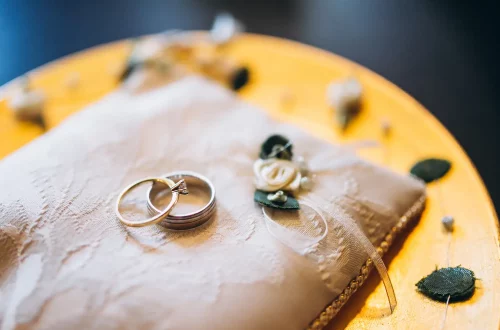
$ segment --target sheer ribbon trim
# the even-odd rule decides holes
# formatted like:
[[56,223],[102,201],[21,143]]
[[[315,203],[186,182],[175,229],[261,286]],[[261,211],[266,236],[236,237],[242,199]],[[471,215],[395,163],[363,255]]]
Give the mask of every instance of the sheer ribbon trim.
[[325,213],[333,219],[331,220],[340,222],[343,228],[354,237],[363,248],[367,255],[372,261],[380,276],[385,288],[391,312],[392,313],[397,305],[397,299],[386,267],[382,259],[377,250],[351,217],[347,216],[343,217],[335,217],[324,209],[305,199],[300,199],[298,204],[311,208],[319,216],[323,223],[324,229],[319,237],[311,238],[294,232],[276,223],[271,217],[265,207],[262,208],[266,226],[269,233],[282,243],[296,252],[302,255],[306,255],[312,250],[325,238],[328,233],[328,223],[323,213]]

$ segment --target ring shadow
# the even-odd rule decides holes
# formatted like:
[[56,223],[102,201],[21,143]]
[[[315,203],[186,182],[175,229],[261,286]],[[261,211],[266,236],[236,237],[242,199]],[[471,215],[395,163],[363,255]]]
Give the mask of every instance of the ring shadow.
[[[206,222],[196,227],[189,229],[170,229],[159,224],[143,227],[129,227],[123,226],[129,242],[133,243],[149,253],[161,252],[157,249],[166,244],[176,244],[180,246],[190,247],[202,245],[214,235],[217,235],[216,226],[213,224],[217,221],[218,215],[226,213],[224,209],[217,205],[216,210]],[[121,209],[123,212],[138,213],[147,217],[147,213],[145,210],[144,201],[136,199],[122,202]],[[153,244],[148,243],[144,243],[144,240],[149,241],[152,237],[156,237]],[[161,209],[163,205],[154,204]],[[168,205],[169,200],[165,201]],[[193,240],[194,236],[197,240]],[[185,238],[192,238],[187,240]]]

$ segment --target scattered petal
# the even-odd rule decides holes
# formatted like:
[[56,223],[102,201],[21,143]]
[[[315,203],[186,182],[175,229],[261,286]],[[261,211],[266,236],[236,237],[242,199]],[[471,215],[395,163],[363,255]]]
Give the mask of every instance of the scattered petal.
[[228,13],[221,13],[216,16],[214,23],[210,32],[211,40],[217,44],[224,44],[228,42],[239,34],[244,31],[244,25],[230,14]]
[[438,269],[434,271],[429,275],[421,279],[416,285],[419,291],[431,299],[445,303],[450,296],[450,302],[463,301],[471,298],[475,290],[475,283],[476,279],[474,274],[471,270],[458,266]]
[[348,79],[337,81],[332,82],[328,87],[327,92],[327,98],[331,106],[332,106],[338,109],[344,109],[349,108],[350,105],[355,104],[359,104],[361,99],[363,90],[362,86],[358,80],[354,78],[348,78]]
[[254,196],[254,201],[260,204],[261,205],[277,209],[286,210],[299,210],[300,208],[299,204],[297,200],[291,196],[287,196],[287,200],[283,203],[279,203],[271,201],[268,198],[268,192],[264,192],[259,190],[256,190]]
[[351,121],[360,111],[363,88],[359,81],[355,77],[340,81],[336,81],[330,84],[327,89],[327,99],[330,105],[334,107],[336,112],[336,118],[342,128],[346,129]]
[[381,120],[381,124],[382,134],[385,136],[389,136],[391,132],[392,128],[391,123],[387,118],[385,118]]
[[449,171],[451,167],[451,163],[444,159],[433,158],[429,158],[418,162],[411,168],[410,173],[415,176],[421,179],[427,183],[437,180],[443,177]]
[[15,94],[10,101],[9,106],[13,110],[15,114],[18,119],[23,120],[39,122],[43,114],[46,97],[45,93],[41,90],[32,90],[23,88],[23,89]]
[[150,38],[132,39],[132,45],[131,50],[124,68],[122,72],[119,77],[119,81],[123,82],[125,80],[136,70],[144,66],[145,63],[157,57],[162,51],[164,46],[164,42],[162,38],[148,37]]
[[448,216],[444,216],[441,221],[446,230],[451,232],[452,230],[453,232],[454,223],[454,219],[452,216],[446,215]]
[[134,40],[133,39],[132,49],[130,54],[129,59],[136,62],[143,62],[156,57],[162,53],[166,45],[166,43],[164,39],[156,37],[146,37]]

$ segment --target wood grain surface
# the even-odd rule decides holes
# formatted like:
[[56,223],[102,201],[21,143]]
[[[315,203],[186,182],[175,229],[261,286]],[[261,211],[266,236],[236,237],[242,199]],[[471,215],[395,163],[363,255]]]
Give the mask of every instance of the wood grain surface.
[[[273,116],[300,126],[319,137],[338,144],[354,145],[366,140],[379,142],[380,146],[358,149],[361,156],[405,174],[413,163],[425,157],[443,157],[454,163],[451,172],[440,181],[428,185],[428,206],[421,220],[405,238],[401,239],[392,247],[386,259],[399,304],[394,314],[388,316],[386,299],[383,287],[375,273],[351,299],[327,329],[440,329],[446,306],[426,298],[415,290],[415,283],[437,267],[462,265],[474,271],[478,277],[476,293],[470,301],[450,305],[444,329],[500,329],[500,258],[498,220],[488,194],[477,172],[467,156],[446,129],[425,109],[411,97],[389,82],[365,68],[340,57],[311,47],[280,39],[248,34],[233,42],[226,50],[227,54],[250,66],[252,80],[240,93],[242,98],[265,109]],[[129,43],[124,41],[93,48],[46,65],[30,74],[34,86],[42,88],[48,93],[46,120],[49,128],[56,126],[68,116],[117,87],[116,72],[127,56]],[[365,88],[364,110],[344,135],[337,129],[332,112],[325,100],[325,87],[334,79],[352,76],[358,77]],[[0,159],[42,134],[42,130],[35,125],[16,121],[8,108],[7,99],[13,84],[9,83],[0,90]],[[456,228],[451,237],[442,228],[440,220],[445,215],[454,215]],[[70,89],[64,83],[73,72],[80,74],[81,80],[78,88]],[[381,120],[390,121],[393,130],[388,138],[382,135]]]

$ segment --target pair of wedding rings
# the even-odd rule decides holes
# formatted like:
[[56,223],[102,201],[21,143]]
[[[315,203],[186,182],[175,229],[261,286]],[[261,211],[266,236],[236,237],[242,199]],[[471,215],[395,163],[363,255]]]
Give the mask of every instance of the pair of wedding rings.
[[[128,226],[135,227],[141,227],[150,225],[159,224],[169,229],[182,230],[191,229],[199,226],[207,222],[215,212],[216,205],[215,200],[215,189],[212,183],[205,177],[197,173],[189,171],[178,171],[165,174],[161,177],[151,177],[142,179],[135,182],[130,185],[123,190],[117,199],[115,211],[117,216],[122,223]],[[120,211],[120,206],[125,196],[138,186],[148,182],[153,182],[152,186],[147,190],[147,208],[151,217],[146,219],[137,221],[126,219]],[[188,186],[198,186],[203,192],[208,194],[208,202],[200,208],[192,212],[181,214],[170,214],[179,201],[179,195],[188,195]],[[157,197],[160,193],[164,192],[166,188],[170,189],[171,197],[169,204],[163,209],[158,208],[154,203]]]

